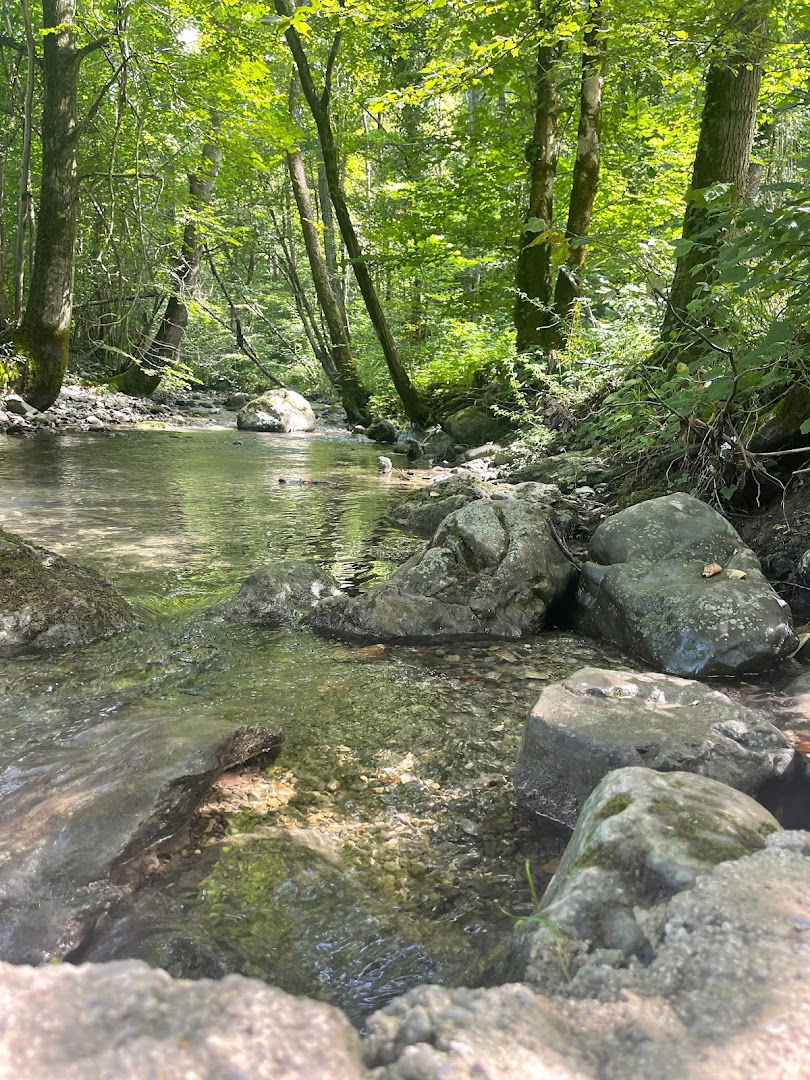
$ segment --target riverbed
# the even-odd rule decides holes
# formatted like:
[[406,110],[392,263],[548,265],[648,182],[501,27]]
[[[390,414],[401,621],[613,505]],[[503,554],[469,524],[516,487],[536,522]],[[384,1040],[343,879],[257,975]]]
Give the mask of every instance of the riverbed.
[[59,761],[106,724],[132,738],[161,724],[260,724],[283,733],[280,752],[221,777],[185,830],[162,838],[120,870],[116,896],[67,960],[140,957],[182,976],[197,977],[239,972],[340,1005],[360,1025],[365,1015],[418,982],[477,985],[503,977],[506,945],[516,920],[527,915],[553,872],[565,838],[541,833],[515,806],[510,778],[526,716],[542,686],[586,664],[616,665],[624,660],[616,651],[566,632],[548,632],[525,642],[361,647],[321,640],[308,632],[231,626],[218,619],[216,609],[256,567],[280,558],[307,558],[331,569],[346,588],[359,589],[385,575],[419,545],[386,524],[386,512],[414,483],[402,473],[377,477],[377,448],[342,435],[282,436],[211,428],[179,431],[129,431],[0,439],[0,519],[5,528],[100,570],[139,611],[140,629],[69,653],[0,661],[0,786],[15,789],[46,771],[52,785]]

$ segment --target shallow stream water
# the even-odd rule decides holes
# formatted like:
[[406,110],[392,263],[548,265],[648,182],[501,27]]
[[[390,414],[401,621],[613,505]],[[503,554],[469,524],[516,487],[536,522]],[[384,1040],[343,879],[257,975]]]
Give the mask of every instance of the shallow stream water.
[[589,663],[614,664],[622,658],[596,643],[553,631],[526,642],[359,648],[297,632],[230,626],[216,618],[216,608],[254,568],[278,558],[299,557],[325,564],[351,589],[383,576],[418,545],[386,525],[385,511],[408,491],[408,480],[376,476],[376,448],[338,436],[287,437],[209,429],[194,431],[142,431],[0,439],[0,520],[6,528],[100,570],[129,597],[141,615],[141,629],[77,651],[0,661],[0,754],[11,784],[14,763],[52,760],[106,716],[136,732],[148,717],[212,716],[282,728],[284,742],[277,758],[224,776],[185,833],[154,849],[125,884],[123,897],[76,959],[139,957],[190,977],[240,972],[341,1005],[356,1021],[415,983],[430,981],[471,985],[493,978],[515,919],[532,910],[532,889],[545,887],[564,841],[537,833],[514,806],[510,776],[525,718],[542,685]]

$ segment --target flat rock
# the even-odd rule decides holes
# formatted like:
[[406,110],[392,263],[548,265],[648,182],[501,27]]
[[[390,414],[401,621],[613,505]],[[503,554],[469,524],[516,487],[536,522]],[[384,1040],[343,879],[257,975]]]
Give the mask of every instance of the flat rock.
[[279,745],[280,735],[263,727],[240,726],[202,709],[186,709],[172,716],[144,715],[136,728],[101,708],[91,724],[52,738],[32,739],[15,750],[14,764],[0,771],[0,946],[0,959],[18,963],[40,963],[72,953],[87,938],[104,906],[118,894],[111,880],[125,873],[131,860],[184,825],[218,774]]
[[35,649],[77,646],[133,628],[136,624],[135,614],[126,600],[97,573],[10,533],[0,529],[0,656]]
[[777,782],[791,783],[795,754],[784,733],[754,710],[734,702],[724,694],[701,683],[657,674],[584,667],[564,680],[544,688],[528,719],[515,774],[515,784],[520,800],[545,819],[573,829],[586,800],[603,777],[613,769],[629,766],[643,766],[666,772],[679,770],[699,773],[755,796],[768,785],[770,798]]
[[237,413],[237,425],[239,429],[280,433],[303,432],[314,431],[316,424],[316,416],[309,402],[301,395],[294,391],[284,388],[277,388],[268,391],[244,405]]
[[340,591],[332,575],[309,562],[286,560],[258,570],[246,579],[235,597],[223,605],[220,612],[227,621],[272,626],[300,627],[308,624],[314,611],[326,597],[339,595]]
[[[767,670],[789,655],[796,646],[788,605],[775,593],[761,571],[757,558],[723,517],[701,501],[681,492],[635,505],[606,520],[593,534],[588,560],[583,567],[578,600],[581,629],[628,649],[657,669],[675,675],[701,678]],[[707,577],[703,572],[711,565],[721,568]]]
[[609,471],[599,459],[585,452],[572,451],[550,456],[514,470],[510,474],[510,480],[514,482],[531,481],[556,484],[564,491],[569,492],[582,485],[598,483],[606,479]]
[[764,847],[767,836],[781,829],[775,818],[751,797],[706,777],[684,772],[660,773],[650,769],[630,767],[615,770],[605,777],[587,800],[559,866],[542,900],[542,919],[526,919],[516,938],[528,981],[547,987],[566,970],[561,960],[561,936],[567,939],[564,948],[575,942],[587,942],[588,947],[615,950],[623,957],[638,955],[648,960],[651,947],[642,912],[695,883],[699,875],[718,863],[743,856]]
[[511,1080],[518,1075],[558,1080],[650,1078],[665,1080],[761,1080],[806,1076],[810,1051],[810,945],[807,928],[810,887],[810,835],[778,833],[768,838],[765,849],[705,871],[690,888],[659,904],[650,960],[616,967],[597,951],[550,996],[518,983],[478,990],[419,987],[369,1018],[365,1058],[380,1080]]
[[323,633],[344,637],[369,638],[374,641],[437,638],[486,637],[517,638],[537,631],[544,625],[549,609],[560,603],[575,581],[575,570],[559,545],[551,512],[536,501],[513,499],[500,503],[479,499],[446,516],[429,544],[380,583],[359,596],[326,599],[314,613],[313,626]]
[[183,1077],[198,1080],[241,1080],[246,1077],[274,1080],[349,1080],[363,1076],[359,1039],[346,1018],[330,1006],[292,996],[254,980],[233,975],[216,982],[175,980],[137,960],[102,965],[62,966],[38,969],[0,964],[0,1077],[24,1080],[154,1080],[158,1077]]

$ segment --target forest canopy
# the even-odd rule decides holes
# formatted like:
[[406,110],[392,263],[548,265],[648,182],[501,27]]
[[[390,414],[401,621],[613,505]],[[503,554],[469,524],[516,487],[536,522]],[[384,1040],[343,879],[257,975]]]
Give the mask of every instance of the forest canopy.
[[351,424],[385,415],[423,427],[471,404],[490,410],[520,431],[530,451],[560,443],[616,445],[629,457],[700,439],[699,469],[726,453],[747,470],[759,420],[789,395],[808,393],[810,51],[807,0],[583,0],[415,0],[398,6],[363,0],[206,1],[4,0],[0,45],[4,123],[0,144],[0,329],[2,376],[39,409],[51,405],[65,376],[142,395],[179,382],[251,393],[277,384],[341,400]]

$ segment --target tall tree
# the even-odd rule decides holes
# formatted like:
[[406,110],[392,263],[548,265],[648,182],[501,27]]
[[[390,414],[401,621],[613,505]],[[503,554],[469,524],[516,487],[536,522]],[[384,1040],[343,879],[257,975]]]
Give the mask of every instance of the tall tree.
[[146,396],[154,392],[165,372],[177,359],[188,320],[188,300],[193,295],[197,282],[203,248],[203,240],[199,219],[200,213],[210,204],[222,158],[222,151],[217,141],[213,137],[203,145],[201,171],[189,175],[189,196],[188,215],[184,227],[180,255],[172,274],[172,291],[166,304],[158,330],[138,361],[128,367],[111,381],[122,392],[136,396]]
[[[334,37],[326,66],[322,91],[318,93],[303,42],[297,29],[291,22],[284,34],[294,61],[302,89],[317,129],[328,189],[342,238],[370,319],[377,335],[393,383],[408,419],[417,424],[426,424],[430,418],[429,410],[411,381],[401,359],[397,345],[381,302],[350,213],[340,173],[339,156],[331,119],[331,88],[332,74],[341,40],[340,31]],[[281,18],[289,19],[292,14],[288,0],[275,0],[276,10]]]
[[[730,200],[739,201],[745,194],[757,115],[757,109],[762,73],[761,63],[766,40],[771,0],[746,0],[732,18],[725,55],[718,55],[708,68],[698,142],[685,210],[682,236],[689,246],[677,261],[661,331],[662,342],[671,359],[694,338],[689,323],[689,306],[713,278],[715,264],[723,242],[725,215]],[[715,205],[702,194],[714,185],[726,185],[726,198],[719,198]]]

